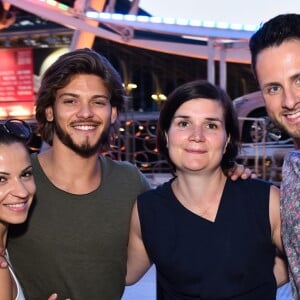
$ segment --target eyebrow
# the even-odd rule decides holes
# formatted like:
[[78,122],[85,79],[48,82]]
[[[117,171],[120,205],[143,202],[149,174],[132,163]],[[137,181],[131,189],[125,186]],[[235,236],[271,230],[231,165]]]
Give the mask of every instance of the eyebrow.
[[[261,89],[267,88],[273,86],[282,86],[282,84],[281,83],[276,81],[271,81],[273,82],[268,82],[264,84],[263,83]],[[288,79],[293,81],[300,77],[300,73],[296,73],[289,77],[290,78]]]
[[[32,165],[30,165],[26,167],[21,171],[21,173],[25,172],[29,170],[32,170]],[[11,174],[9,172],[1,171],[0,169],[0,175],[4,175],[8,176]]]
[[[81,96],[79,95],[74,93],[68,92],[64,93],[63,93],[58,96],[58,98],[60,98],[66,96],[70,96],[75,98],[79,98]],[[107,100],[111,99],[110,98],[109,96],[102,94],[96,95],[98,94],[94,95],[93,94],[92,99],[99,98],[103,98]]]
[[280,86],[282,85],[278,82],[269,82],[267,83],[266,83],[261,86],[261,90],[266,89],[264,88],[268,88],[272,86]]
[[21,171],[24,172],[29,170],[32,170],[33,169],[32,165],[30,165],[28,166]]
[[[206,119],[204,120],[211,121],[215,121],[223,123],[224,121],[218,118],[212,117],[207,117],[203,119]],[[173,120],[179,118],[188,119],[192,117],[185,115],[175,115],[173,118]]]
[[4,171],[0,171],[0,175],[10,175],[10,173]]
[[221,123],[225,122],[224,121],[218,118],[210,117],[204,119],[207,119],[205,120],[212,121],[216,121]]

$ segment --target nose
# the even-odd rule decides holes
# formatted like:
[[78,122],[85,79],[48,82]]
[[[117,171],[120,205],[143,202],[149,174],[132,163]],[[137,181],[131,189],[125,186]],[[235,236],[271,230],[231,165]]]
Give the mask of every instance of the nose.
[[13,183],[12,192],[13,195],[19,198],[26,198],[29,194],[29,192],[26,186],[22,180],[18,179]]
[[77,114],[78,117],[83,118],[85,119],[90,118],[93,116],[93,112],[92,108],[89,103],[82,103],[79,110]]
[[190,139],[191,141],[198,142],[204,141],[205,139],[204,131],[202,126],[196,126],[191,130]]
[[282,106],[288,109],[294,109],[299,103],[300,105],[300,91],[295,91],[292,89],[286,89],[282,100]]

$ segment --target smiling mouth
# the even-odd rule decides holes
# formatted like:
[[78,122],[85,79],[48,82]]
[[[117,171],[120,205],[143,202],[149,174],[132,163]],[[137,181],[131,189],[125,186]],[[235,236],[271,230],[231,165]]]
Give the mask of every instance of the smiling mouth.
[[27,201],[25,202],[17,203],[7,204],[3,204],[7,207],[11,209],[16,210],[24,209],[27,205]]
[[84,131],[87,131],[92,130],[96,128],[96,125],[77,125],[73,126],[73,128]]
[[74,129],[82,131],[88,131],[96,129],[100,124],[101,126],[101,122],[95,121],[88,120],[90,121],[85,120],[87,121],[76,121],[70,124]]
[[283,115],[289,120],[293,120],[291,121],[298,119],[300,116],[300,111],[296,111],[298,112],[285,114]]
[[197,150],[195,149],[187,149],[186,152],[191,153],[202,154],[206,152],[206,151],[198,149]]
[[24,203],[9,204],[7,204],[7,206],[12,207],[24,207],[26,203],[22,202]]

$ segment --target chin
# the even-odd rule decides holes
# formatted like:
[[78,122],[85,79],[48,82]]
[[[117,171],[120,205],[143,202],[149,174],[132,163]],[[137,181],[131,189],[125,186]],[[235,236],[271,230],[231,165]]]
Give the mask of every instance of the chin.
[[20,224],[25,222],[27,218],[27,212],[25,216],[25,214],[21,216],[18,216],[10,219],[8,223],[13,224]]

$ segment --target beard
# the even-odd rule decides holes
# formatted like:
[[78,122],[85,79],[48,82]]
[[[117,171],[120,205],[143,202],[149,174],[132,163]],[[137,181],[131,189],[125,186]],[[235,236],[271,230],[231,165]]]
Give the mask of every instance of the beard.
[[91,145],[89,141],[89,137],[87,136],[85,141],[81,144],[76,144],[73,140],[71,136],[63,130],[61,126],[56,122],[55,122],[54,126],[54,130],[57,136],[62,143],[77,154],[81,156],[86,158],[92,156],[98,152],[100,152],[101,148],[103,145],[107,140],[109,136],[110,130],[110,126],[108,123],[104,128],[102,133],[97,142],[93,145]]
[[299,139],[300,137],[300,124],[298,123],[293,126],[289,126],[285,124],[282,123],[274,117],[273,118],[271,117],[272,120],[275,125],[279,128],[285,133],[287,133],[290,137]]

